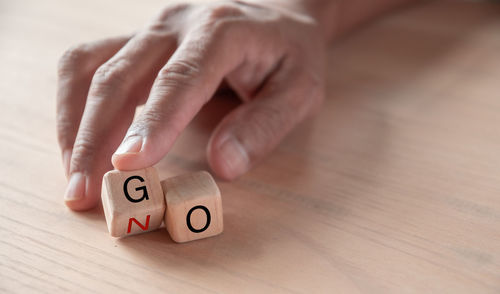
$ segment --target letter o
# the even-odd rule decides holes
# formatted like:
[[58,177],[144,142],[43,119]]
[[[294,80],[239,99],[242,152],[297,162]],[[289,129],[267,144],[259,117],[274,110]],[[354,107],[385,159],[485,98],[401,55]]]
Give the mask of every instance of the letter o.
[[[189,229],[191,231],[195,233],[200,233],[204,231],[210,226],[211,218],[210,212],[205,206],[199,205],[198,206],[194,206],[194,207],[190,209],[186,217],[186,222]],[[207,219],[206,223],[204,227],[200,229],[196,229],[192,226],[191,221],[191,213],[197,209],[201,209],[205,212]]]

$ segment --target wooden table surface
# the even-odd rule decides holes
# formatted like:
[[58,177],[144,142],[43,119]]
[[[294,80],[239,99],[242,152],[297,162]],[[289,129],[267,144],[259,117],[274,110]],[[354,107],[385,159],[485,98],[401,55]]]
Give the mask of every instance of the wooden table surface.
[[[62,198],[66,184],[55,135],[55,95],[57,58],[72,44],[133,31],[144,23],[162,6],[164,1],[18,1],[0,0],[0,292],[178,293],[500,293],[500,5],[474,2],[442,2],[423,4],[397,13],[375,23],[340,41],[332,48],[329,62],[328,97],[321,114],[298,127],[270,157],[248,174],[234,182],[218,181],[223,195],[225,230],[221,236],[180,245],[173,242],[164,230],[122,239],[109,237],[101,207],[87,213],[75,213],[65,208]],[[203,156],[209,133],[220,117],[236,104],[231,97],[220,97],[208,105],[158,166],[161,178],[208,167]]]

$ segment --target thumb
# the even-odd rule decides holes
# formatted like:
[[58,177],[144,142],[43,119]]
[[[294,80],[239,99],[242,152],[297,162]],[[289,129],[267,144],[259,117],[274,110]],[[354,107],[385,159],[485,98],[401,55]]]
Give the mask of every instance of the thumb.
[[242,105],[226,116],[216,128],[210,140],[207,151],[208,162],[216,174],[225,179],[231,180],[245,173],[260,160],[272,151],[293,127],[318,108],[324,96],[323,81],[304,73],[299,68],[293,72],[281,71],[276,73],[266,84],[259,94],[252,101]]

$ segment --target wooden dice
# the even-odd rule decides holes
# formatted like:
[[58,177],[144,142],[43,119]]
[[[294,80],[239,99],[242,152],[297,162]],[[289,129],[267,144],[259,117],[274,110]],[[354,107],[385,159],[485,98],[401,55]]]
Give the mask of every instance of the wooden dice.
[[220,234],[223,230],[223,219],[222,206],[220,192],[214,180],[208,172],[201,171],[195,173],[183,175],[167,179],[161,182],[166,202],[165,225],[172,239],[177,242],[185,242],[208,237]]
[[154,230],[160,227],[164,216],[165,206],[164,198],[157,172],[153,167],[141,170],[131,171],[118,171],[114,170],[107,173],[103,176],[102,193],[102,200],[105,216],[110,234],[115,237],[120,237],[139,233]]
[[209,173],[203,171],[179,176],[167,179],[160,183],[156,170],[152,167],[147,169],[132,171],[120,171],[114,170],[104,174],[102,189],[102,201],[109,232],[113,237],[121,237],[153,230],[159,228],[163,219],[165,220],[165,226],[173,240],[177,242],[184,242],[213,236],[221,233],[223,229],[223,218],[220,192],[215,182]]

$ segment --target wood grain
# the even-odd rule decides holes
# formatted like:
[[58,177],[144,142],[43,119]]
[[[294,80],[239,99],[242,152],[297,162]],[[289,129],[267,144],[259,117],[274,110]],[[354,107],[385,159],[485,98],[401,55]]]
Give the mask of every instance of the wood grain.
[[[269,158],[248,174],[233,183],[218,181],[224,200],[224,235],[184,244],[175,244],[163,230],[117,240],[109,236],[101,207],[88,213],[74,213],[65,208],[62,198],[66,184],[55,136],[55,91],[57,58],[72,44],[134,31],[163,5],[163,1],[84,1],[2,1],[0,5],[0,248],[0,292],[27,293],[83,292],[94,293],[235,293],[500,293],[500,8],[498,4],[475,2],[434,2],[404,10],[377,22],[338,42],[330,52],[327,102],[319,114],[296,129]],[[207,168],[204,157],[208,136],[223,114],[237,104],[232,97],[220,97],[208,104],[176,144],[172,152],[157,166],[161,178]]]

